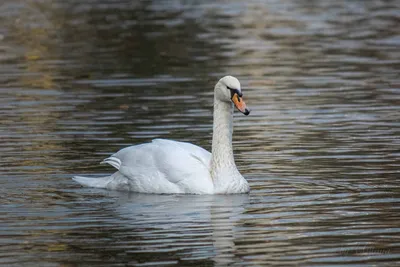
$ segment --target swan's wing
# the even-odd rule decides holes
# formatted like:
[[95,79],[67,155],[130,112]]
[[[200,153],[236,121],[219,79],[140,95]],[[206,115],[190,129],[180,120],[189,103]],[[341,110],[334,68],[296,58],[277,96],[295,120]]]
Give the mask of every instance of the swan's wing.
[[213,186],[209,170],[211,155],[208,151],[189,143],[173,141],[164,139],[156,139],[149,143],[128,147],[123,149],[103,161],[117,168],[123,174],[134,182],[138,186],[149,187],[149,189],[140,191],[155,191],[153,187],[157,187],[157,191],[163,191],[162,187],[176,187],[185,193],[196,193],[196,190],[203,192],[213,190]]
[[158,168],[167,174],[168,178],[171,182],[178,183],[186,179],[200,179],[206,177],[211,181],[211,177],[209,171],[211,157],[210,153],[202,148],[189,143],[162,139],[156,139],[151,142],[158,147],[156,157]]
[[202,164],[208,169],[210,168],[211,154],[211,153],[204,149],[200,147],[187,142],[181,142],[164,139],[155,139],[151,142],[161,147],[171,147],[177,150],[181,150],[185,154],[187,153],[189,157],[192,157],[198,161]]

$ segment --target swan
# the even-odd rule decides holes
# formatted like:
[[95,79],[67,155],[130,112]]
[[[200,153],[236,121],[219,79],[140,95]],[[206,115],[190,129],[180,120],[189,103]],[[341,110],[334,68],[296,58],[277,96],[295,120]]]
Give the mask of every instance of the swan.
[[232,147],[233,119],[233,105],[245,115],[249,115],[250,111],[244,102],[239,80],[232,76],[225,76],[218,81],[214,89],[213,133],[212,140],[212,153],[198,146],[185,142],[174,141],[165,139],[155,139],[147,143],[126,147],[101,162],[109,164],[119,170],[110,176],[95,178],[75,176],[72,178],[81,185],[112,190],[120,190],[144,193],[167,194],[224,194],[247,193],[250,189],[248,183],[238,170],[235,163]]

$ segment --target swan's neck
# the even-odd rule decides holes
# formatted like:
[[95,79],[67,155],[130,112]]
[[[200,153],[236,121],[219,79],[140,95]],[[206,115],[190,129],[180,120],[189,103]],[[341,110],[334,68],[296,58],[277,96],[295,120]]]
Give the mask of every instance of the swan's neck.
[[236,168],[234,160],[232,147],[233,117],[233,104],[231,103],[223,102],[216,99],[214,101],[213,129],[212,148],[212,169],[216,169],[228,167],[232,167]]
[[212,148],[211,173],[216,192],[226,192],[231,191],[230,187],[235,185],[243,178],[238,171],[234,159],[232,147],[233,117],[233,107],[232,103],[223,102],[216,99],[214,99],[214,118],[213,131]]

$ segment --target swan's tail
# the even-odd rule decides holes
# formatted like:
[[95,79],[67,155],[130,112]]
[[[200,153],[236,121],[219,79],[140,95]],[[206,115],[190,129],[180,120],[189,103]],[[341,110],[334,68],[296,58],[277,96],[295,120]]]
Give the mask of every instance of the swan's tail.
[[80,184],[84,186],[99,188],[107,188],[110,182],[114,180],[113,176],[100,177],[96,178],[91,178],[79,176],[74,176],[72,179]]

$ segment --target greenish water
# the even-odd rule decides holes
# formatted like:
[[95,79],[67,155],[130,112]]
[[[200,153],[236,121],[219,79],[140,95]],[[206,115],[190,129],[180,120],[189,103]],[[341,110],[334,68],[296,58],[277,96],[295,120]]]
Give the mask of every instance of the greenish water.
[[[18,1],[4,0],[0,7],[0,266],[363,266],[395,266],[400,263],[400,35],[400,6],[398,1],[222,1],[100,1]],[[126,146],[161,138],[189,141],[211,150],[213,86],[219,78],[228,74],[236,76],[241,81],[246,102],[252,110],[250,117],[235,113],[234,151],[237,165],[252,187],[249,195],[225,196],[147,195],[82,188],[71,180],[72,175],[104,175],[113,172],[112,168],[98,164],[102,159]]]

